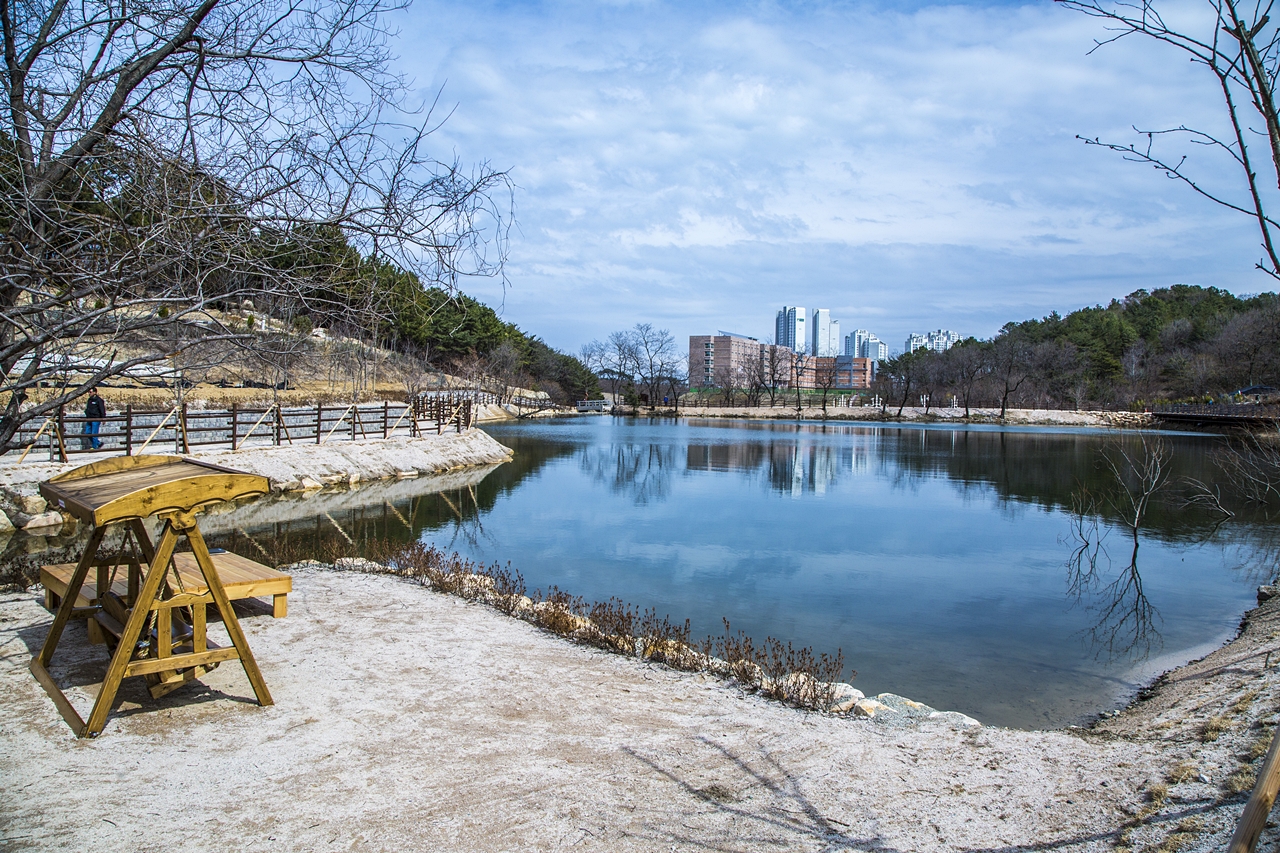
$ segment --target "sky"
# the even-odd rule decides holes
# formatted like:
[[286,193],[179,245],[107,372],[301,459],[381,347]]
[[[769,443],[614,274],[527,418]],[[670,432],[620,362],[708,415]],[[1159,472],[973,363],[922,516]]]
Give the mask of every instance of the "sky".
[[[1100,22],[1048,2],[964,4],[569,2],[416,2],[394,20],[396,68],[410,78],[417,97],[452,113],[431,140],[437,157],[507,169],[517,189],[505,280],[469,279],[462,288],[526,331],[567,352],[643,321],[670,330],[683,345],[689,335],[725,330],[767,339],[773,335],[775,313],[785,305],[829,308],[846,333],[865,327],[898,349],[909,332],[945,328],[987,338],[1005,323],[1105,302],[1137,290],[1188,282],[1248,294],[1275,288],[1253,265],[1261,254],[1255,225],[1150,169],[1075,138],[1144,143],[1136,132],[1188,125],[1221,132],[1225,119],[1212,77],[1166,46],[1130,38],[1089,53],[1105,32]],[[1238,175],[1199,146],[1184,146],[1205,185],[1239,197]],[[1179,1],[1168,12],[1192,27],[1204,24],[1203,6]]]

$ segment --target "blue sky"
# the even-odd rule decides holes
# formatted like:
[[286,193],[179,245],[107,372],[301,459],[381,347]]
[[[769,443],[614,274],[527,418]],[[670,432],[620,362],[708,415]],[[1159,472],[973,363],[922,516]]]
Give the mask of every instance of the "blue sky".
[[[1260,254],[1250,221],[1215,207],[1150,169],[1079,142],[1075,134],[1138,142],[1132,129],[1194,125],[1216,130],[1224,124],[1210,78],[1169,48],[1130,39],[1088,55],[1101,24],[1048,3],[959,5],[828,3],[690,4],[655,2],[417,2],[396,19],[398,65],[427,101],[438,93],[452,115],[435,137],[438,154],[508,169],[518,190],[507,282],[471,281],[463,288],[526,330],[567,351],[640,321],[669,328],[678,338],[726,329],[764,337],[772,334],[774,313],[783,304],[830,308],[845,331],[867,327],[898,348],[908,332],[944,327],[986,338],[1007,321],[1077,308],[1136,290],[1182,282],[1221,287],[1242,294],[1274,289],[1252,265]],[[1233,192],[1237,182],[1226,166],[1193,151],[1200,179]],[[1169,8],[1196,27],[1199,5],[1179,3]]]

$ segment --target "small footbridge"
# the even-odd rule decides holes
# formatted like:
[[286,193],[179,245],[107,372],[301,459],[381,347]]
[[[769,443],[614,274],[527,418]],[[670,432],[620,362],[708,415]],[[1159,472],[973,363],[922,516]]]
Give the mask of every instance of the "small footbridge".
[[1255,428],[1280,423],[1280,404],[1243,403],[1239,404],[1176,404],[1151,407],[1151,416],[1158,422],[1179,423],[1204,427]]

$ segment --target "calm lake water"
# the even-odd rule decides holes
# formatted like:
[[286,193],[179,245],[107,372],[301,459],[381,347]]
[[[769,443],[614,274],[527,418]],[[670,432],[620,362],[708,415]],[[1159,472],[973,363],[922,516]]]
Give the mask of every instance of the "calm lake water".
[[[1136,541],[1104,496],[1117,492],[1100,456],[1116,441],[1099,432],[1026,428],[833,425],[812,423],[641,420],[601,417],[496,426],[486,430],[515,451],[515,461],[435,494],[413,493],[415,480],[397,484],[395,493],[350,492],[341,508],[266,522],[250,513],[214,541],[244,553],[288,547],[295,555],[324,537],[423,539],[482,562],[511,562],[532,589],[553,585],[591,600],[615,596],[692,623],[695,636],[723,632],[722,618],[750,634],[842,653],[864,693],[893,692],[996,725],[1051,728],[1076,723],[1122,703],[1152,675],[1205,653],[1228,639],[1275,567],[1276,525],[1240,506],[1235,520],[1180,505],[1173,488],[1151,507]],[[1214,480],[1215,437],[1166,433],[1176,479]],[[1073,493],[1084,487],[1098,499],[1083,528],[1073,521]]]

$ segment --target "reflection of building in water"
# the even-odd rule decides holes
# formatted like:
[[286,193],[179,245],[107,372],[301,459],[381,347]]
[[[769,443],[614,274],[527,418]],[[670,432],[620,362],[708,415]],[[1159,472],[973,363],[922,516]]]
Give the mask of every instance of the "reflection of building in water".
[[760,466],[764,458],[765,448],[760,443],[750,442],[748,443],[699,445],[691,443],[687,449],[687,469],[694,470],[717,471],[721,472],[754,470]]
[[735,444],[690,444],[687,448],[687,469],[691,471],[763,471],[772,489],[797,496],[804,493],[824,494],[829,486],[837,481],[842,472],[855,470],[859,464],[864,470],[868,465],[866,448],[858,448],[862,462],[855,461],[855,449],[850,446],[812,445],[805,442],[744,442]]

